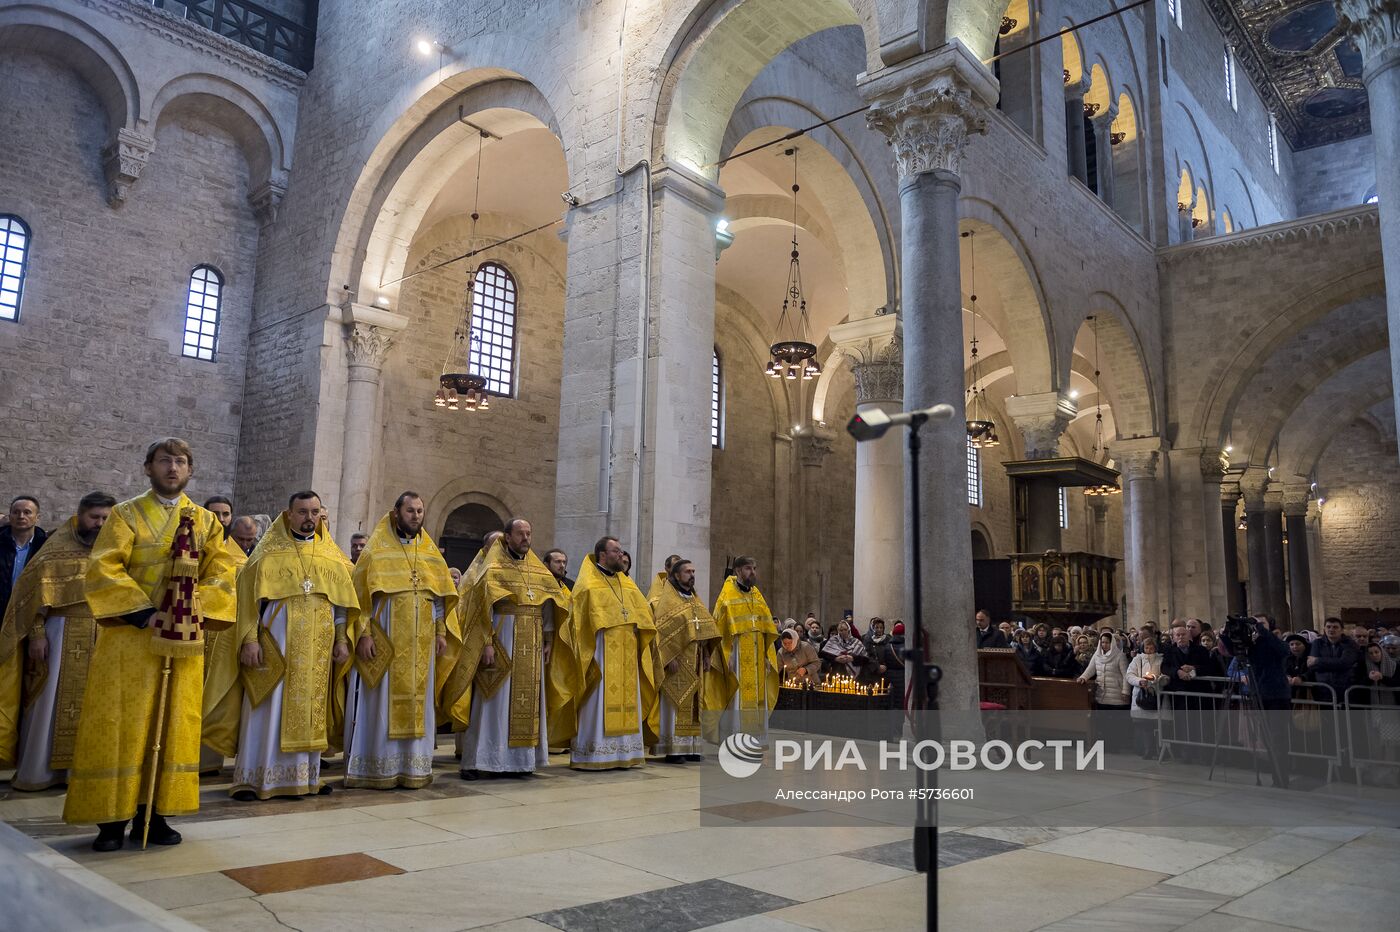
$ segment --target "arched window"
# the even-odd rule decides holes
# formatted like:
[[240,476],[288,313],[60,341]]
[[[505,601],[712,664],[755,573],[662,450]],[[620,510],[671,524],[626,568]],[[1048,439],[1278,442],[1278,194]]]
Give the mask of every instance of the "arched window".
[[0,320],[18,321],[27,266],[27,260],[31,236],[29,228],[18,216],[5,214],[0,216]]
[[981,507],[982,503],[982,492],[980,468],[980,450],[974,443],[971,437],[967,438],[967,467],[968,501],[969,505]]
[[199,265],[192,271],[189,282],[182,354],[187,357],[208,361],[213,361],[217,347],[224,279],[217,269],[209,265]]
[[716,348],[713,353],[712,366],[711,405],[711,433],[712,447],[717,449],[722,447],[722,375],[720,358]]
[[513,395],[517,296],[516,282],[507,269],[498,263],[483,263],[476,273],[472,293],[472,342],[469,353],[469,372],[486,378],[488,391],[495,395],[508,397]]

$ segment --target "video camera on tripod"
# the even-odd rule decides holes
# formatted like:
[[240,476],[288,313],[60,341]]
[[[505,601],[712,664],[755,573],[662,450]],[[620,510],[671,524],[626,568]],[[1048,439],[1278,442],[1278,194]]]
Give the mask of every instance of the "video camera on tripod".
[[1256,634],[1257,620],[1251,616],[1245,615],[1227,615],[1225,622],[1221,629],[1223,634],[1228,637],[1232,645],[1238,645],[1239,649],[1247,651]]

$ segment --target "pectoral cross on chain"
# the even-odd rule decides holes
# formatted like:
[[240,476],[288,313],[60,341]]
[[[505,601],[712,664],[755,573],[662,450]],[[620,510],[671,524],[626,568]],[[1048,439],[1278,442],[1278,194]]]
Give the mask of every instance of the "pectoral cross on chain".
[[312,580],[307,576],[302,582],[301,587],[304,594],[309,596],[312,592],[313,586]]

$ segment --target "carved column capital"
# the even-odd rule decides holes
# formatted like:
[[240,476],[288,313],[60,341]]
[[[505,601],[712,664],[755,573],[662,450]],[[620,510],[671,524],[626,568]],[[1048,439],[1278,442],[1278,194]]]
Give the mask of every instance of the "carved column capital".
[[1160,454],[1158,450],[1134,450],[1124,452],[1114,451],[1114,457],[1120,467],[1120,471],[1124,478],[1130,482],[1141,479],[1150,479],[1155,478],[1157,465]]
[[815,434],[804,434],[796,437],[796,443],[799,460],[802,466],[807,467],[820,468],[828,455],[832,452],[833,444],[831,437]]
[[371,325],[357,323],[350,326],[347,341],[347,359],[350,365],[367,367],[377,370],[381,369],[393,341],[394,334],[387,329]]
[[1241,495],[1241,485],[1238,473],[1230,473],[1223,478],[1220,485],[1220,498],[1222,505],[1234,509]]
[[1077,413],[1077,403],[1056,391],[1036,394],[1011,396],[1007,398],[1005,407],[1007,415],[1021,432],[1025,443],[1025,459],[1053,458],[1059,455],[1058,445],[1060,438]]
[[996,98],[996,85],[961,43],[954,42],[909,62],[883,69],[861,81],[860,91],[872,103],[867,115],[867,124],[885,136],[895,155],[901,180],[926,172],[943,171],[959,175],[968,135],[986,133],[986,110]]
[[1290,517],[1301,517],[1307,515],[1309,502],[1311,495],[1311,490],[1308,484],[1297,485],[1292,483],[1283,485],[1282,494],[1282,507],[1284,515]]
[[1219,483],[1223,481],[1228,468],[1228,462],[1222,450],[1212,448],[1202,449],[1200,456],[1200,467],[1202,478],[1208,483]]
[[856,362],[852,367],[855,381],[855,398],[858,405],[885,401],[898,402],[903,398],[903,349],[901,336],[897,334],[885,346],[865,361]]
[[1389,66],[1400,60],[1400,0],[1334,0],[1342,30],[1353,39],[1364,60],[1368,80],[1382,62]]
[[851,359],[857,405],[884,402],[901,402],[903,397],[903,348],[900,318],[897,314],[879,314],[837,325],[831,329],[829,336],[841,354]]
[[118,208],[125,203],[130,188],[141,175],[156,144],[155,139],[130,129],[119,128],[115,137],[101,152],[104,174],[107,184],[109,207]]
[[1265,503],[1265,497],[1269,484],[1268,469],[1261,467],[1255,467],[1251,466],[1245,470],[1240,479],[1240,488],[1245,504],[1246,512],[1263,510]]
[[285,180],[270,179],[249,194],[248,201],[254,212],[260,226],[268,226],[276,220],[278,210],[287,190]]

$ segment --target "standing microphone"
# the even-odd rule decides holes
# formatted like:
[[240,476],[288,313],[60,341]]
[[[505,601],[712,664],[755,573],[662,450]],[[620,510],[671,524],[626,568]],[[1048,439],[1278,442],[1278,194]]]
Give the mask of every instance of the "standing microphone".
[[949,404],[940,404],[924,409],[890,414],[874,407],[853,416],[845,428],[857,442],[861,442],[880,438],[893,426],[910,424],[918,426],[929,420],[940,421],[951,419],[955,409]]

